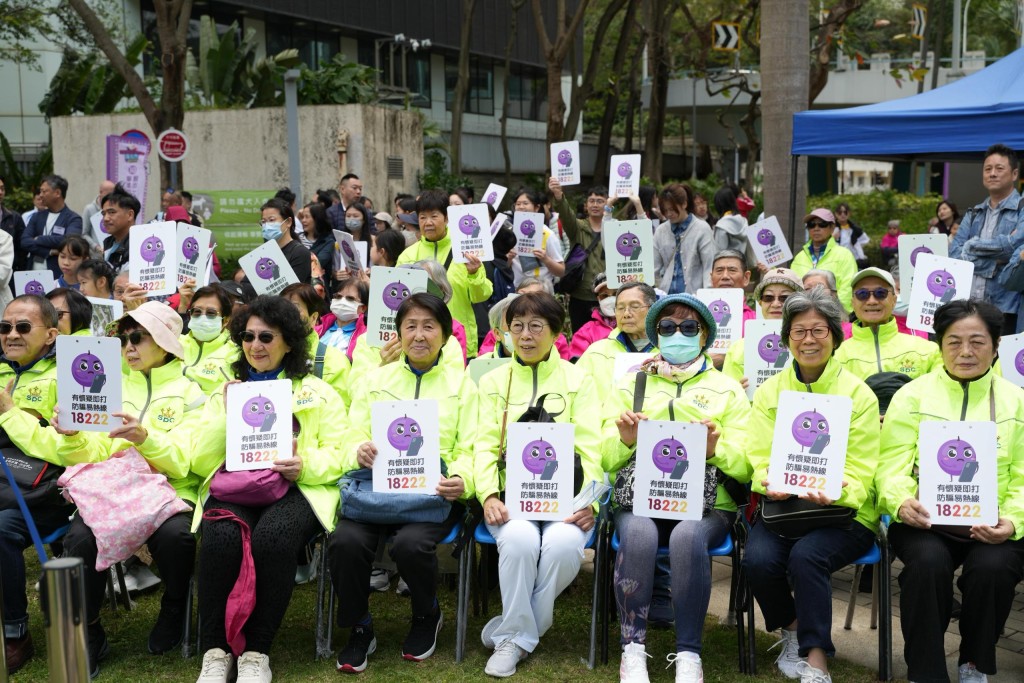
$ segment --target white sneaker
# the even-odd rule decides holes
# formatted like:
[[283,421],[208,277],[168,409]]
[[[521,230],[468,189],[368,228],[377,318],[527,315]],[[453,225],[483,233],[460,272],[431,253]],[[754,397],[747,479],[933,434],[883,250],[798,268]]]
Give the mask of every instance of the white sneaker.
[[797,668],[800,676],[800,683],[833,683],[830,674],[814,667],[805,661],[801,661]]
[[204,654],[201,672],[196,683],[226,683],[233,678],[235,663],[232,655],[218,648],[214,648]]
[[492,650],[495,648],[495,644],[493,640],[493,635],[502,622],[502,616],[498,615],[487,622],[481,633],[481,641],[486,648]]
[[970,663],[965,663],[959,667],[959,683],[987,683],[987,675],[978,671],[976,667]]
[[629,643],[624,646],[621,656],[619,675],[621,683],[649,683],[646,659],[651,656],[646,653],[644,644],[636,643]]
[[[126,586],[130,592],[143,591],[160,583],[161,579],[154,574],[145,564],[140,562],[131,566],[126,573],[125,578]],[[115,584],[119,583],[115,580]]]
[[794,679],[799,679],[801,675],[798,667],[800,663],[805,662],[805,659],[799,656],[799,646],[797,638],[797,632],[781,629],[781,639],[774,645],[769,648],[769,651],[780,645],[782,646],[781,651],[776,660],[776,664],[778,668],[787,678]]
[[517,664],[527,658],[529,653],[514,643],[510,638],[496,646],[494,652],[489,659],[485,667],[485,674],[501,678],[510,677],[516,673]]
[[397,585],[396,592],[399,596],[408,597],[411,593],[407,584],[404,578],[400,577]]
[[390,573],[385,569],[373,569],[370,578],[370,589],[377,592],[386,592],[390,586]]
[[269,664],[269,656],[261,653],[250,651],[246,651],[238,658],[237,665],[237,674],[236,683],[271,683],[272,679],[272,673]]
[[674,654],[668,654],[669,667],[674,663],[676,668],[675,677],[675,683],[704,683],[703,675],[701,657],[695,653],[686,651],[682,651]]

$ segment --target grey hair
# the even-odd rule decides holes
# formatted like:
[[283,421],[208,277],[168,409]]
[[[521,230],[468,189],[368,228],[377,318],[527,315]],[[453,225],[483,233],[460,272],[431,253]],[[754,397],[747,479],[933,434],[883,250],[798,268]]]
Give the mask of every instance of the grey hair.
[[811,290],[795,293],[787,298],[783,307],[781,336],[788,349],[790,345],[790,333],[794,318],[804,313],[815,312],[822,316],[826,321],[831,333],[833,344],[833,354],[844,339],[842,323],[847,317],[845,310],[837,299],[820,287],[816,287]]
[[503,299],[494,304],[488,312],[488,319],[491,330],[500,330],[500,323],[504,318],[504,314],[510,303],[520,295],[516,293],[511,293]]
[[803,275],[802,282],[806,282],[809,277],[823,277],[826,281],[831,292],[834,293],[838,291],[837,284],[834,274],[830,271],[821,269],[812,269]]
[[410,264],[405,264],[399,267],[414,268],[418,268],[426,271],[430,279],[441,291],[443,301],[447,304],[451,299],[453,295],[453,290],[444,267],[436,261],[427,259]]
[[648,307],[653,306],[657,299],[657,292],[649,284],[637,282],[629,282],[615,291],[616,301],[623,292],[633,289],[639,290],[642,295],[644,302]]
[[733,249],[723,249],[716,253],[713,259],[713,264],[719,260],[725,258],[733,258],[739,260],[744,268],[746,267],[746,261],[745,256],[738,251]]
[[899,228],[901,222],[897,219],[892,219],[887,222],[887,227],[891,228],[894,227]]
[[543,279],[531,276],[527,276],[522,278],[522,279],[516,287],[517,291],[529,286],[538,285],[542,287],[544,292],[554,296],[553,282],[549,279]]

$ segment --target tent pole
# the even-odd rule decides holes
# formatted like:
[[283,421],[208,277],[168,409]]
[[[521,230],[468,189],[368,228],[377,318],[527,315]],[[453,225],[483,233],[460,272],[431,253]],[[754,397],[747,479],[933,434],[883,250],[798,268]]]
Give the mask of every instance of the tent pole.
[[796,244],[795,237],[797,233],[796,228],[796,222],[797,210],[796,206],[797,196],[797,184],[799,155],[791,155],[790,200],[789,224],[787,230],[792,244]]

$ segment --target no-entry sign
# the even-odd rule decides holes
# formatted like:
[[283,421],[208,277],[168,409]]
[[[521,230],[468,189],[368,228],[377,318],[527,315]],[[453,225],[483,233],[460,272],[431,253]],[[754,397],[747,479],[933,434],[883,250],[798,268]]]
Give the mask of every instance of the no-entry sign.
[[175,129],[167,129],[160,134],[157,139],[157,148],[159,156],[166,161],[171,162],[175,162],[182,161],[187,155],[189,143],[187,138],[183,132]]

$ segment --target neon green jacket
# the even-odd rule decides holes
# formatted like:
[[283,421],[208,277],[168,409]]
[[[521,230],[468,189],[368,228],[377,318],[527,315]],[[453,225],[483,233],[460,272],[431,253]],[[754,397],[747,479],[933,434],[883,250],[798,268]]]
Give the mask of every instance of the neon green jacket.
[[790,267],[797,275],[802,276],[812,269],[817,269],[830,271],[834,274],[837,285],[837,296],[848,314],[852,311],[852,280],[858,269],[856,262],[851,252],[837,243],[831,236],[816,266],[810,256],[810,241],[806,243],[795,256]]
[[744,337],[733,341],[726,353],[721,372],[739,382],[745,375],[744,364],[745,366],[744,353]]
[[26,454],[60,466],[64,466],[93,461],[93,454],[83,451],[59,453],[58,446],[64,437],[56,432],[52,427],[40,425],[40,417],[48,423],[52,420],[54,408],[57,402],[57,379],[55,354],[52,350],[33,364],[17,372],[9,361],[0,362],[0,383],[5,386],[14,381],[12,396],[15,407],[0,415],[0,426],[7,434],[13,443]]
[[473,496],[473,445],[476,441],[477,421],[477,390],[467,373],[440,360],[435,366],[419,377],[412,371],[403,355],[398,361],[373,370],[354,388],[353,401],[349,414],[349,428],[345,435],[341,454],[343,472],[359,469],[356,452],[359,445],[372,440],[371,427],[371,407],[374,402],[434,399],[438,402],[441,456],[446,464],[448,477],[460,476],[464,481],[465,491],[462,498],[469,501]]
[[[307,500],[325,530],[330,531],[334,528],[340,496],[337,482],[343,473],[340,446],[347,422],[345,414],[334,390],[325,382],[311,375],[291,380],[293,391],[293,416],[298,422],[300,429],[297,438],[297,453],[302,458],[303,466],[296,486]],[[226,440],[226,417],[222,391],[210,396],[205,407],[199,429],[193,430],[191,441],[193,471],[203,479],[192,527],[193,532],[198,529],[202,518],[202,505],[208,497],[210,483],[214,475],[225,462]]]
[[202,342],[194,338],[190,332],[179,337],[184,350],[183,371],[185,376],[196,382],[204,393],[209,395],[221,388],[225,382],[232,378],[230,370],[228,366],[236,360],[239,350],[230,339],[230,333],[226,328],[219,336],[208,342]]
[[[625,335],[617,326],[609,334],[607,338],[599,340],[589,345],[577,361],[575,365],[591,378],[601,404],[606,402],[615,389],[613,380],[616,358],[619,354],[632,352],[623,343],[621,337]],[[647,353],[654,353],[658,350],[652,346],[648,347]]]
[[[448,278],[453,292],[452,298],[447,304],[452,316],[466,328],[466,358],[471,359],[476,356],[478,345],[476,319],[472,304],[486,302],[493,294],[493,285],[482,266],[471,275],[464,264],[452,262],[447,267]],[[428,241],[425,237],[405,249],[397,260],[397,265],[411,264],[423,260],[433,260],[444,264],[451,250],[451,239],[446,230],[445,237],[435,242]]]
[[[320,378],[331,386],[340,397],[343,404],[343,409],[347,413],[349,407],[350,397],[349,385],[351,365],[345,353],[336,347],[326,345],[322,372]],[[315,366],[316,355],[320,343],[320,339],[315,332],[311,332],[308,337],[311,368]]]
[[918,439],[921,423],[928,421],[990,421],[989,392],[994,391],[997,438],[997,475],[999,515],[1013,522],[1015,530],[1012,540],[1024,538],[1024,448],[1024,392],[992,371],[972,382],[960,383],[941,369],[918,378],[902,387],[892,398],[882,429],[881,451],[876,479],[880,511],[892,515],[894,521],[899,521],[898,510],[905,500],[918,496]]
[[58,452],[63,456],[83,451],[89,453],[89,461],[100,461],[112,454],[134,446],[152,467],[166,476],[181,498],[196,503],[201,478],[191,472],[189,442],[199,424],[207,397],[196,382],[183,375],[182,361],[175,359],[166,364],[152,369],[148,375],[134,371],[122,376],[123,412],[135,415],[148,433],[147,440],[138,446],[123,439],[110,439],[106,433],[79,431],[76,435],[63,437]]
[[553,346],[549,357],[535,366],[527,366],[515,360],[486,374],[480,379],[479,392],[478,432],[474,462],[474,486],[480,503],[505,489],[505,471],[498,468],[500,453],[507,445],[499,443],[502,419],[507,406],[509,424],[514,422],[543,395],[547,395],[543,407],[552,414],[560,413],[554,421],[575,424],[574,449],[581,457],[585,487],[588,481],[604,482],[604,472],[601,465],[600,405],[590,378],[569,362],[561,359]]
[[[711,358],[705,357],[706,370],[680,383],[655,375],[648,375],[641,412],[650,420],[688,422],[711,419],[720,433],[714,456],[707,459],[708,464],[717,466],[723,473],[744,484],[750,481],[751,470],[746,456],[747,436],[746,428],[751,412],[750,404],[741,386],[734,380],[715,370]],[[622,379],[605,403],[603,426],[603,466],[610,474],[618,472],[626,463],[636,448],[623,445],[615,422],[623,412],[633,409],[636,373],[630,373]],[[718,486],[716,509],[735,511],[737,506],[724,488]]]
[[828,363],[818,381],[808,385],[797,378],[795,363],[765,381],[755,392],[752,407],[752,418],[748,427],[748,455],[752,469],[752,489],[760,494],[766,491],[761,481],[766,480],[780,395],[784,390],[850,396],[853,404],[843,481],[847,483],[835,504],[852,508],[857,511],[856,520],[874,532],[878,519],[872,485],[878,460],[879,444],[878,402],[874,394],[863,381],[844,369],[833,358]]
[[[382,367],[380,348],[370,346],[367,342],[367,335],[363,334],[357,339],[354,347],[350,373],[348,382],[350,386],[354,387],[370,372]],[[453,334],[442,348],[441,362],[453,370],[464,371],[463,354],[460,343]]]
[[876,328],[865,327],[857,323],[852,325],[852,337],[844,341],[836,351],[835,358],[842,366],[853,374],[863,379],[879,372],[901,372],[913,379],[943,365],[938,344],[919,337],[899,332],[894,318]]

